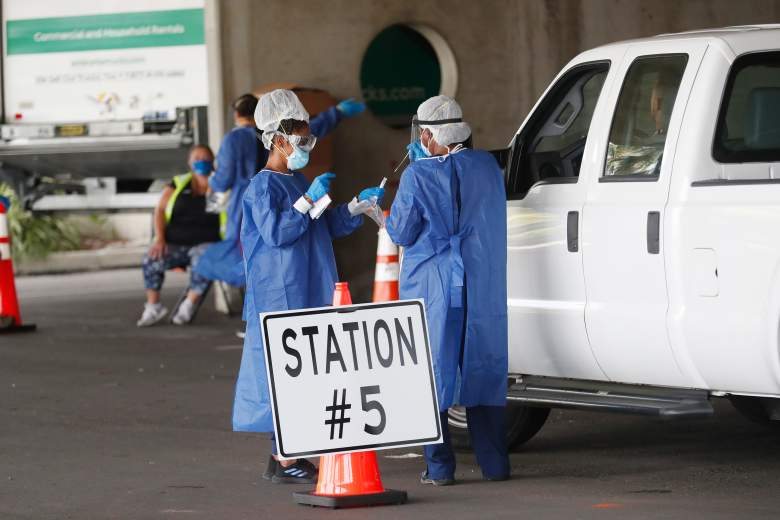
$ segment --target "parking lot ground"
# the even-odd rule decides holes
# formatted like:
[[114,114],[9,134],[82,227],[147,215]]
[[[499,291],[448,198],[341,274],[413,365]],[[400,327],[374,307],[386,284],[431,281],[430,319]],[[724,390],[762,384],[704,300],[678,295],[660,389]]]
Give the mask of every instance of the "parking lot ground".
[[[36,333],[0,336],[0,519],[49,519],[246,518],[367,518],[365,509],[333,512],[294,505],[290,493],[302,487],[274,485],[261,479],[269,448],[266,436],[230,432],[233,387],[241,356],[241,343],[234,334],[242,322],[216,313],[208,301],[192,326],[178,327],[166,324],[142,330],[134,326],[142,307],[141,274],[137,269],[17,279],[24,318],[39,325]],[[513,480],[497,483],[483,482],[471,454],[459,454],[456,487],[440,488],[419,485],[417,478],[423,466],[419,448],[378,453],[385,486],[409,491],[410,501],[407,505],[372,509],[372,518],[389,518],[678,519],[732,519],[777,518],[780,507],[780,428],[774,431],[741,418],[727,402],[717,402],[715,418],[689,422],[666,422],[649,418],[557,410],[536,438],[512,454]],[[163,297],[170,307],[187,280],[184,275],[171,274]]]

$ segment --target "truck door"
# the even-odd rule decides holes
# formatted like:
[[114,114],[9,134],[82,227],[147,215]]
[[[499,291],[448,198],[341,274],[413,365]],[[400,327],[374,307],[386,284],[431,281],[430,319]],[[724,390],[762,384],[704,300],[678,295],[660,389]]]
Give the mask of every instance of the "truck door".
[[592,169],[588,158],[592,145],[588,136],[589,128],[603,110],[601,99],[609,78],[610,60],[606,55],[603,60],[585,63],[570,68],[552,85],[517,134],[512,146],[507,179],[508,199],[508,300],[511,373],[592,379],[605,379],[589,347],[584,324],[585,291],[579,228],[585,197],[585,172]]
[[686,382],[672,351],[667,331],[666,317],[669,306],[664,259],[664,238],[661,233],[675,154],[676,144],[689,94],[706,46],[700,42],[675,41],[630,46],[620,67],[621,88],[615,90],[609,106],[614,107],[607,142],[602,144],[605,155],[600,174],[590,180],[583,218],[582,241],[587,301],[585,314],[588,337],[599,364],[609,378],[619,382],[677,386]]

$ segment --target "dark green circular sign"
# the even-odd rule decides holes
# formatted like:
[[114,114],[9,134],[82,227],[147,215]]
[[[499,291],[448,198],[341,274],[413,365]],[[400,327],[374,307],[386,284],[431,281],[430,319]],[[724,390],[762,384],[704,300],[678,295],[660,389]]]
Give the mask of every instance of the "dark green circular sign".
[[386,124],[395,128],[408,127],[420,103],[431,97],[439,94],[441,87],[441,67],[433,46],[422,34],[408,26],[397,24],[389,27],[380,32],[370,44],[363,58],[361,69],[361,85],[363,97],[370,111]]

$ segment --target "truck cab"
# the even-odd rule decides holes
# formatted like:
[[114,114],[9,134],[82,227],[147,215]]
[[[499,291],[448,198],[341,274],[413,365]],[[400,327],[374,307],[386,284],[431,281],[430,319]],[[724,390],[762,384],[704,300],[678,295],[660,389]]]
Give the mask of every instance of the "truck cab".
[[548,407],[568,407],[638,413],[669,417],[712,414],[711,397],[727,397],[754,418],[766,420],[780,417],[780,162],[780,25],[737,27],[659,36],[607,45],[580,54],[559,73],[512,139],[507,170],[508,227],[509,401],[519,405],[510,416],[510,441],[527,440],[542,425]]

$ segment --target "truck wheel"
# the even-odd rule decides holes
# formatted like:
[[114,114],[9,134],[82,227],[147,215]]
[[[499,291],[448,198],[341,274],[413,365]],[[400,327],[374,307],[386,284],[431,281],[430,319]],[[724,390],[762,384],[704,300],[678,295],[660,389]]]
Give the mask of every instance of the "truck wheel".
[[[522,444],[528,441],[539,431],[546,421],[550,412],[550,408],[537,408],[508,404],[506,410],[507,445],[511,448]],[[466,410],[462,407],[451,407],[448,411],[448,423],[453,447],[458,450],[469,450],[471,446],[467,427]]]
[[729,399],[736,410],[745,417],[753,422],[768,426],[774,429],[780,429],[780,421],[772,419],[771,415],[774,408],[780,407],[780,399],[740,396],[730,396]]

